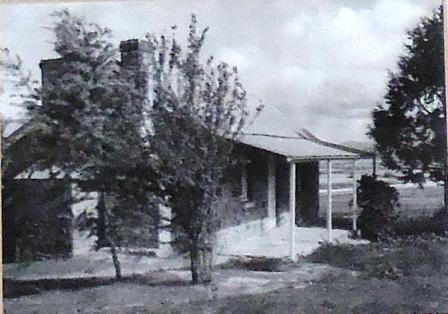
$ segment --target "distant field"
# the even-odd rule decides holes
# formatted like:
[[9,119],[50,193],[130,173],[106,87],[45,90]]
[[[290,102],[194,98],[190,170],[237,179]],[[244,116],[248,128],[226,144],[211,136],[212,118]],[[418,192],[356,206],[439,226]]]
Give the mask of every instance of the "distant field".
[[[393,172],[386,169],[378,163],[377,168],[377,175],[383,180],[397,187],[400,194],[400,204],[401,202],[400,215],[403,218],[411,218],[419,216],[427,216],[431,215],[440,209],[443,205],[443,186],[426,186],[423,190],[417,186],[401,184]],[[333,165],[332,188],[335,191],[333,197],[333,209],[334,213],[349,213],[350,209],[348,205],[352,197],[350,189],[352,188],[352,161],[335,161]],[[357,180],[364,174],[372,174],[372,162],[368,160],[362,160],[357,162]],[[326,162],[322,162],[320,166],[320,187],[321,191],[327,188]],[[327,203],[327,193],[321,193],[320,198],[320,215],[322,216],[326,213]],[[337,191],[342,189],[345,191]]]
[[[332,185],[333,189],[347,188],[352,186],[353,163],[349,159],[348,161],[333,161],[332,168]],[[397,184],[401,182],[397,178],[398,174],[383,167],[380,162],[377,162],[376,174],[383,180],[391,184]],[[366,174],[371,175],[373,172],[372,160],[358,160],[356,163],[356,171],[357,179],[359,180],[361,176]],[[327,162],[320,162],[320,189],[326,189],[327,181]]]
[[[420,216],[430,216],[440,209],[443,205],[443,187],[439,186],[429,186],[422,189],[415,187],[398,188],[400,195],[400,201],[401,205],[400,210],[400,216],[403,218],[414,218]],[[349,213],[350,209],[348,205],[352,197],[351,193],[337,193],[333,195],[333,213]],[[327,195],[321,193],[320,198],[320,215],[322,216],[326,213],[327,203]]]

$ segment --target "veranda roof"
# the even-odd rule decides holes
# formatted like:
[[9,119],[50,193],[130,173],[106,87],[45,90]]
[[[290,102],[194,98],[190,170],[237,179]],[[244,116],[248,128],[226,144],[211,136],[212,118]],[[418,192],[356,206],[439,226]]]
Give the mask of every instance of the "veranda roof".
[[323,143],[319,143],[308,139],[304,139],[296,137],[285,137],[272,135],[266,136],[251,135],[245,134],[238,139],[238,142],[274,153],[284,156],[290,161],[322,160],[353,159],[365,159],[374,157],[372,153],[359,150],[340,145],[327,142]]

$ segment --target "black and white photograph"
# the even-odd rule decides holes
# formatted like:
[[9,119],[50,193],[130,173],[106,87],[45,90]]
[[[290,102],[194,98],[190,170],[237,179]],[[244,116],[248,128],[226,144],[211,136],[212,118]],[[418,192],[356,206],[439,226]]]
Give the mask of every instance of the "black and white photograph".
[[306,313],[448,313],[448,129],[447,88],[448,4],[441,0],[180,0],[86,1],[0,1],[1,250],[4,314],[39,313]]

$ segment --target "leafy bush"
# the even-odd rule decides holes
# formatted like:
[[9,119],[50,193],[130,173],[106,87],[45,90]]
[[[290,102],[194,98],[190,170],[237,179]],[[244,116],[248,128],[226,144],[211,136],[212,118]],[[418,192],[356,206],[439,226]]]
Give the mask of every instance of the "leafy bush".
[[378,180],[376,176],[363,175],[359,181],[359,186],[357,190],[358,200],[358,205],[362,210],[359,219],[359,228],[361,231],[361,236],[366,239],[373,241],[375,241],[389,237],[393,232],[395,222],[397,218],[395,209],[400,206],[398,200],[399,194],[396,189],[384,181]]

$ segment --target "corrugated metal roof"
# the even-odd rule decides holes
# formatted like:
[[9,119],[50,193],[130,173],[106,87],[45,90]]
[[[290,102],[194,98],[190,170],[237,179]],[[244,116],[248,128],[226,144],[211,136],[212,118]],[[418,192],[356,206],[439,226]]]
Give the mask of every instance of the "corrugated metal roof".
[[339,149],[316,143],[306,139],[259,136],[251,135],[243,135],[238,140],[238,142],[278,154],[287,157],[288,159],[297,161],[304,160],[315,160],[338,159],[353,159],[370,158],[372,157]]

